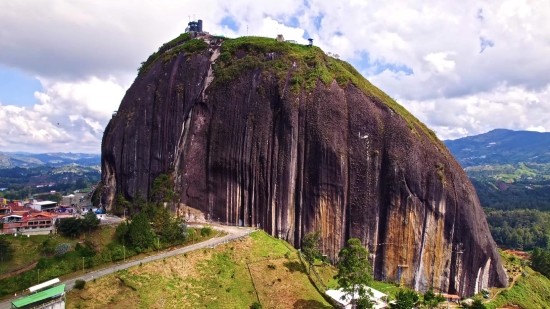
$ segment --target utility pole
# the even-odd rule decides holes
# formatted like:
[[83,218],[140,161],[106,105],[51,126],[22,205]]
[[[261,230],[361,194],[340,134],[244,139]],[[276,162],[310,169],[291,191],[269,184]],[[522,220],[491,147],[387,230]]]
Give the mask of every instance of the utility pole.
[[158,236],[157,239],[157,253],[159,253],[160,246],[159,243],[160,238]]
[[82,257],[83,262],[82,266],[83,264],[83,274],[84,272],[84,257]]
[[39,280],[40,282],[39,277],[40,269],[38,269],[38,273],[37,284],[39,284]]
[[125,247],[123,244],[123,254],[124,264],[125,262]]

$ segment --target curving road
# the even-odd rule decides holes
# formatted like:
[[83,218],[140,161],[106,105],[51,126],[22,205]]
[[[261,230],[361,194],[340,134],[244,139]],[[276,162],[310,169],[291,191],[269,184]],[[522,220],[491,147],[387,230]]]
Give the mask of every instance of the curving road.
[[[227,235],[222,237],[217,237],[195,244],[169,251],[165,251],[161,253],[140,259],[122,263],[98,270],[84,274],[84,275],[63,281],[61,283],[66,285],[65,291],[69,291],[73,288],[75,281],[81,279],[87,281],[110,274],[122,269],[126,269],[130,267],[168,257],[181,254],[203,248],[212,247],[246,236],[256,230],[251,227],[236,227],[230,226],[214,225],[213,228],[227,233]],[[0,302],[0,309],[7,309],[11,308],[11,302],[21,297],[16,297],[5,301]]]

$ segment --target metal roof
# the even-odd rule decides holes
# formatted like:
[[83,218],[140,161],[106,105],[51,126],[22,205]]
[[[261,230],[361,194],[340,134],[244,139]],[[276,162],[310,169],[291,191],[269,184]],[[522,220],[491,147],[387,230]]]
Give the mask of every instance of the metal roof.
[[12,305],[17,308],[19,308],[50,298],[64,294],[65,284],[60,285],[47,290],[34,294],[28,296],[17,300],[12,302]]
[[55,279],[50,280],[39,284],[31,287],[30,286],[29,290],[31,293],[35,293],[34,292],[44,288],[60,282],[59,278],[55,278]]
[[44,201],[40,202],[35,202],[32,204],[36,205],[40,205],[42,206],[44,205],[57,204],[57,202],[51,201]]

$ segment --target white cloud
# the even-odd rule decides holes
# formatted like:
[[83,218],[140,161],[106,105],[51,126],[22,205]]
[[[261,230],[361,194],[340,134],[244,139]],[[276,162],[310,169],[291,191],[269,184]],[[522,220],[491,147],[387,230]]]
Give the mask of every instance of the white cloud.
[[449,53],[443,52],[439,52],[437,53],[431,53],[425,56],[424,59],[425,60],[432,65],[435,70],[435,73],[446,73],[454,70],[455,66],[456,65],[454,61],[446,59],[449,55]]
[[0,118],[6,120],[0,123],[0,144],[3,149],[42,152],[58,151],[65,152],[83,152],[98,153],[103,131],[111,115],[112,111],[117,109],[125,90],[112,79],[102,81],[96,78],[74,83],[55,82],[40,78],[45,92],[35,92],[35,97],[41,102],[29,108],[0,104]]
[[538,92],[529,91],[522,87],[513,87],[502,85],[492,91],[454,98],[441,98],[424,101],[402,101],[403,105],[420,119],[428,124],[442,139],[453,139],[488,131],[495,128],[506,128],[518,130],[529,130],[543,132],[550,132],[550,115],[548,111],[550,99],[550,86]]
[[[0,63],[38,77],[45,89],[34,94],[40,103],[28,108],[0,104],[0,112],[11,117],[9,127],[0,126],[0,132],[10,132],[22,138],[0,138],[0,144],[19,142],[21,146],[33,143],[39,147],[64,147],[78,140],[87,142],[78,147],[99,151],[101,132],[124,93],[135,77],[137,66],[163,43],[175,37],[185,29],[189,15],[203,19],[205,30],[233,37],[247,34],[274,37],[278,32],[291,39],[305,43],[306,34],[315,40],[315,44],[348,60],[362,65],[361,70],[372,82],[400,102],[420,119],[436,130],[441,138],[451,138],[480,133],[495,128],[550,130],[550,74],[550,20],[545,12],[550,12],[550,2],[533,0],[467,0],[460,2],[430,0],[423,2],[396,0],[373,2],[360,1],[290,0],[266,1],[245,0],[237,1],[204,1],[199,5],[194,1],[62,1],[51,2],[37,1],[0,1]],[[221,25],[222,18],[230,16],[238,28],[233,30]]]

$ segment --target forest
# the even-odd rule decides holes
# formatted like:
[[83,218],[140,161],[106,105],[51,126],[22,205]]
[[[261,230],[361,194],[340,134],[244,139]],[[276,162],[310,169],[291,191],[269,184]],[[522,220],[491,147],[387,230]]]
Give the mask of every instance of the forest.
[[529,209],[535,209],[545,211],[550,211],[550,181],[536,182],[537,183],[522,181],[511,183],[480,181],[472,178],[471,180],[476,190],[482,206],[486,208],[490,208],[502,210]]
[[509,248],[529,251],[537,247],[548,249],[550,248],[550,213],[544,212],[537,210],[524,209],[506,210],[485,209],[486,214],[491,233],[495,241],[499,246]]

